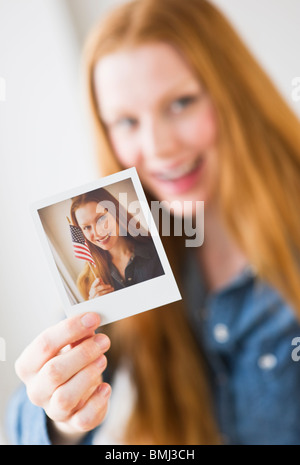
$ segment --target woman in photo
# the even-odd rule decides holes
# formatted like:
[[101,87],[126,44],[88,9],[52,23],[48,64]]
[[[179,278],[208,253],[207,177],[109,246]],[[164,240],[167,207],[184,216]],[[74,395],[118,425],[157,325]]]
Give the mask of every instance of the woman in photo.
[[[111,345],[108,355],[107,385],[99,376],[105,365],[104,361],[93,377],[96,361],[109,346],[105,334],[93,336],[100,319],[93,313],[64,321],[46,331],[28,346],[17,361],[16,370],[28,389],[17,396],[11,411],[14,442],[115,444],[300,444],[299,366],[291,359],[291,340],[299,335],[300,289],[299,259],[300,243],[300,132],[299,122],[223,15],[207,0],[134,0],[115,8],[92,32],[85,51],[90,103],[99,151],[98,156],[102,176],[134,165],[150,200],[205,201],[205,237],[203,247],[187,250],[181,237],[163,237],[164,244],[183,297],[182,301],[114,323],[108,327]],[[110,408],[105,420],[110,390],[109,384],[113,387]],[[69,351],[60,354],[60,348],[71,343]],[[101,349],[93,339],[102,336]],[[30,422],[31,433],[25,432]],[[196,214],[192,208],[186,215]]]
[[117,290],[163,275],[164,272],[150,234],[144,230],[138,221],[103,187],[88,193],[80,195],[72,199],[71,212],[70,210],[73,225],[79,227],[84,235],[90,251],[96,265],[96,271],[87,263],[79,277],[77,285],[81,293],[86,300],[101,296],[111,292]]

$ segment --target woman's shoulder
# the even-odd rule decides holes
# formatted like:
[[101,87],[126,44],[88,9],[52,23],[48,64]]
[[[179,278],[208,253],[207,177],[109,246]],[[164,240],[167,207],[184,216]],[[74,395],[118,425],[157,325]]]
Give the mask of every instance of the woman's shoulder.
[[153,251],[156,250],[153,241],[152,237],[148,236],[146,237],[140,238],[140,240],[136,240],[134,244],[134,253],[135,255],[139,255],[145,258],[149,258],[153,255]]

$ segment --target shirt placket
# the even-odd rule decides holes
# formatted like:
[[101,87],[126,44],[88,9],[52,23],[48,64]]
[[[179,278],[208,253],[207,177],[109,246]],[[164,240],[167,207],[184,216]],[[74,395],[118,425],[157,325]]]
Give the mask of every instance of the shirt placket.
[[207,298],[206,303],[203,309],[202,318],[203,323],[202,332],[206,355],[209,359],[209,363],[212,373],[212,384],[216,405],[216,409],[220,431],[222,439],[225,444],[237,444],[237,437],[235,429],[236,422],[232,386],[230,381],[232,377],[232,356],[234,356],[234,342],[235,336],[230,325],[227,320],[230,312],[230,308],[233,303],[230,295],[215,295]]
[[125,286],[129,286],[133,284],[134,284],[134,264],[135,256],[136,255],[132,254],[127,265],[125,269]]

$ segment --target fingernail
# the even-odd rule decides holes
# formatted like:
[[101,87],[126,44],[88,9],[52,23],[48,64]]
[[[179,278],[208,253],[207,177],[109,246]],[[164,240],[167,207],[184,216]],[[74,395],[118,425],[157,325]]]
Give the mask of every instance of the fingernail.
[[87,313],[81,318],[81,322],[84,327],[89,328],[95,327],[99,325],[100,323],[100,316],[94,313]]
[[111,388],[109,384],[106,384],[102,383],[97,389],[98,393],[101,393],[104,397],[108,397],[109,396],[111,392]]
[[94,363],[96,364],[99,369],[103,368],[106,364],[106,357],[103,355],[97,359],[96,360]]
[[103,350],[103,351],[108,349],[110,345],[110,341],[108,337],[106,335],[102,334],[97,334],[94,338],[94,342],[95,340],[96,344],[100,346],[101,350]]

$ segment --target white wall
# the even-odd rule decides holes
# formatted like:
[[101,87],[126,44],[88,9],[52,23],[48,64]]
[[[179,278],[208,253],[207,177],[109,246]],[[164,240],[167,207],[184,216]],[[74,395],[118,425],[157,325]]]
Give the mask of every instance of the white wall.
[[1,262],[0,275],[1,297],[0,336],[6,341],[6,361],[0,361],[0,406],[1,424],[4,414],[4,407],[8,398],[18,381],[14,373],[14,361],[26,344],[45,327],[62,317],[61,304],[35,231],[29,210],[32,201],[83,183],[95,178],[90,147],[86,135],[84,119],[81,115],[79,87],[79,56],[73,28],[68,11],[61,0],[0,0],[0,75],[6,79],[6,100],[0,103],[0,215],[1,221],[0,236]]
[[76,30],[79,43],[82,43],[92,25],[94,25],[98,20],[100,16],[116,6],[121,3],[123,3],[127,0],[64,0],[69,10]]
[[[19,384],[13,368],[16,357],[28,342],[43,329],[63,316],[59,298],[29,213],[29,206],[32,201],[92,180],[97,178],[79,87],[79,53],[83,38],[102,10],[118,2],[110,0],[0,0],[0,76],[6,79],[6,102],[0,101],[0,216],[1,220],[0,237],[1,266],[0,271],[1,300],[0,321],[1,346],[5,340],[6,352],[6,361],[0,361],[0,415],[2,424],[6,402],[12,391]],[[300,30],[299,26],[300,10],[300,0],[213,0],[226,11],[265,67],[270,72],[279,88],[295,111],[300,115],[300,103],[292,100],[291,78],[300,75]]]

